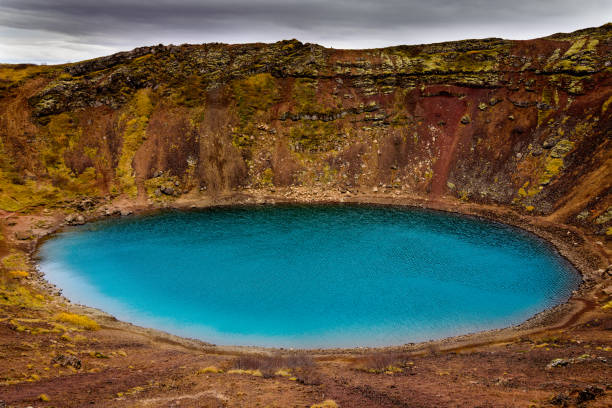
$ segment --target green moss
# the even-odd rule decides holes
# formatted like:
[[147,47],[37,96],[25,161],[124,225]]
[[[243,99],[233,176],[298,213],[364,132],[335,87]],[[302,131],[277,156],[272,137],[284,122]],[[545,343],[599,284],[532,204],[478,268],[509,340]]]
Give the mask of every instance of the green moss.
[[248,122],[257,112],[266,110],[279,101],[280,95],[274,78],[269,73],[263,73],[250,76],[242,80],[235,81],[232,87],[241,124]]
[[550,153],[551,157],[556,158],[564,158],[573,148],[575,143],[567,139],[563,139],[558,141],[555,146],[551,149]]
[[330,183],[334,182],[337,178],[338,177],[338,173],[336,169],[331,168],[330,166],[326,164],[323,168],[323,170],[319,180],[323,183]]
[[70,113],[62,113],[60,114],[51,116],[47,125],[43,128],[42,132],[45,143],[42,152],[42,159],[45,167],[49,168],[58,167],[63,165],[63,156],[65,151],[75,145],[80,138],[81,133],[76,120]]
[[39,183],[29,180],[23,182],[23,184],[15,184],[11,181],[10,176],[3,172],[0,172],[0,209],[12,212],[26,212],[36,207],[43,206],[52,206],[62,199],[67,198],[57,188],[47,183]]
[[174,101],[177,105],[184,106],[192,108],[204,106],[206,97],[205,79],[198,75],[192,75],[183,81],[177,86],[173,88],[173,94],[172,94]]
[[544,185],[549,183],[553,177],[555,177],[560,172],[563,167],[563,158],[553,158],[549,156],[546,158],[544,166],[544,171],[540,179],[540,184]]
[[316,94],[318,81],[310,78],[296,78],[293,85],[292,95],[293,101],[296,108],[299,112],[313,112],[317,111],[317,107]]
[[568,50],[564,54],[560,60],[554,64],[553,68],[558,71],[559,70],[567,71],[576,74],[592,73],[596,71],[596,66],[598,61],[597,50],[597,46],[599,43],[598,39],[589,40],[585,37],[577,39],[573,42]]
[[27,260],[27,256],[24,252],[16,250],[12,250],[10,254],[2,258],[2,263],[3,267],[10,271],[19,270],[25,270],[30,269]]
[[606,112],[609,106],[612,102],[612,96],[610,96],[602,105],[602,110],[601,108],[602,115]]
[[582,38],[573,42],[569,49],[565,52],[564,56],[568,57],[573,55],[580,51],[585,44],[587,40],[586,38]]
[[[67,166],[64,159],[66,152],[79,146],[82,132],[77,120],[73,114],[64,113],[48,117],[47,124],[40,129],[41,142],[38,146],[39,158],[46,170],[49,180],[40,179],[36,182],[28,180],[16,186],[6,181],[9,176],[10,163],[3,163],[4,171],[0,176],[0,187],[4,193],[0,197],[0,208],[11,211],[26,211],[34,207],[42,205],[54,205],[58,200],[69,199],[78,194],[96,195],[97,191],[97,175],[94,168],[90,167],[78,174]],[[92,148],[84,147],[84,155],[93,160],[97,155],[97,151]]]
[[43,305],[44,298],[42,295],[38,294],[23,286],[18,285],[16,286],[0,284],[0,305],[4,306],[25,308],[32,309],[40,309]]
[[133,172],[132,163],[135,153],[142,143],[146,138],[146,130],[150,116],[153,110],[153,105],[151,101],[151,89],[140,89],[134,96],[127,108],[126,112],[122,114],[119,120],[119,124],[124,128],[121,152],[116,171],[116,175],[121,191],[131,196],[135,196],[137,192]]
[[56,67],[36,65],[22,64],[0,64],[0,97],[3,96],[4,92],[17,87],[30,79],[43,74],[51,74],[58,69]]
[[540,179],[540,185],[547,185],[554,177],[560,173],[564,166],[564,158],[573,148],[575,143],[567,139],[563,139],[556,143],[544,160],[544,167]]
[[444,52],[424,55],[421,61],[421,68],[423,73],[455,72],[468,73],[496,72],[498,68],[498,58],[500,49],[492,49],[490,50],[483,50],[463,52]]
[[237,112],[239,119],[239,126],[234,131],[232,135],[233,144],[238,147],[247,147],[253,144],[256,127],[255,129],[257,119],[272,106],[280,100],[280,94],[275,80],[269,73],[263,73],[250,76],[242,80],[233,81],[232,88],[236,105]]
[[273,180],[274,174],[272,169],[270,168],[266,168],[262,173],[260,179],[260,184],[263,186],[272,186],[273,184]]
[[331,122],[311,121],[303,121],[290,129],[290,136],[293,149],[298,152],[302,151],[315,152],[326,151],[332,149],[338,140],[336,128]]

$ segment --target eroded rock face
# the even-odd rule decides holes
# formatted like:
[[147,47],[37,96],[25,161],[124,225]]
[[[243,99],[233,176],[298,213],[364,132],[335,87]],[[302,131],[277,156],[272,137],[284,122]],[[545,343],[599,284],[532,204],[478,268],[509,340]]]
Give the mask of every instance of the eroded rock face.
[[350,187],[368,190],[384,185],[426,197],[453,196],[461,200],[510,206],[526,213],[544,214],[562,222],[573,222],[604,235],[611,233],[610,218],[601,218],[612,204],[610,193],[611,65],[611,24],[600,27],[528,41],[489,39],[367,50],[336,50],[292,40],[269,44],[224,45],[216,44],[147,47],[61,67],[35,68],[31,80],[11,85],[0,105],[0,129],[3,142],[3,183],[11,192],[32,191],[34,185],[56,189],[51,193],[31,193],[28,198],[11,195],[25,206],[77,196],[122,195],[142,200],[164,201],[193,190],[209,194],[246,186],[267,188],[294,185],[334,189]]
[[70,214],[66,216],[64,220],[67,225],[81,225],[85,224],[86,221],[84,216],[79,214]]

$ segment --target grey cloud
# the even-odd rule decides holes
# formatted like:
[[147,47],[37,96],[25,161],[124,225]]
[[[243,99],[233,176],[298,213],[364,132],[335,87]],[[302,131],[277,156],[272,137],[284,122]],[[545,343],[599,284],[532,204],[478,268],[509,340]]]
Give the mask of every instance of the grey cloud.
[[[317,42],[327,46],[353,48],[427,42],[483,36],[500,36],[514,38],[525,38],[602,24],[609,18],[611,9],[606,0],[550,0],[546,1],[528,0],[351,0],[199,0],[123,0],[0,0],[0,33],[5,39],[0,46],[0,60],[35,59],[37,44],[48,49],[39,48],[41,53],[51,55],[51,62],[59,62],[66,58],[76,60],[90,57],[85,46],[92,45],[95,53],[120,50],[146,44],[177,43],[274,41],[295,37],[303,41]],[[53,48],[57,50],[57,59],[52,57]]]

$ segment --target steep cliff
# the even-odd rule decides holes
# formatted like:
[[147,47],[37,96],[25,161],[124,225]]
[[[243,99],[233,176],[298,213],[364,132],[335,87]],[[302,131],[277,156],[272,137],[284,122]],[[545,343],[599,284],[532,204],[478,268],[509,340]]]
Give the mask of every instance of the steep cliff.
[[269,44],[224,45],[220,44],[145,47],[97,59],[62,66],[0,65],[0,209],[7,211],[31,211],[40,206],[60,206],[79,197],[124,196],[141,201],[166,201],[188,192],[211,194],[229,190],[297,185],[333,189],[402,190],[427,198],[454,196],[462,200],[508,206],[524,212],[548,216],[553,221],[572,223],[604,236],[612,234],[612,153],[610,136],[612,127],[612,23],[601,27],[526,41],[509,41],[496,38],[365,50],[336,50],[292,40]]

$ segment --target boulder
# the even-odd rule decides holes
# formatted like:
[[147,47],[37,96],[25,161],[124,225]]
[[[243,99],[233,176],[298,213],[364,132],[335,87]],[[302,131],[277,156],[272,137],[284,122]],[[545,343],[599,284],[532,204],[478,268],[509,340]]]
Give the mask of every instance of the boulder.
[[28,230],[24,231],[18,231],[14,234],[16,239],[19,240],[28,240],[32,238],[32,231]]
[[554,158],[562,158],[565,156],[573,149],[574,143],[568,140],[564,139],[559,141],[558,141],[551,150],[550,152],[550,156]]
[[74,356],[70,355],[59,354],[53,359],[51,363],[54,364],[58,364],[64,367],[70,366],[75,368],[76,370],[80,369],[82,365],[81,360]]
[[570,362],[570,361],[565,359],[559,358],[557,358],[553,360],[546,366],[547,369],[551,369],[555,367],[559,367],[566,366],[571,363]]
[[558,138],[554,137],[552,137],[547,139],[542,143],[542,147],[545,149],[550,149],[554,146],[556,145]]
[[86,221],[83,215],[77,214],[68,214],[64,219],[65,223],[69,225],[81,225],[85,224]]

